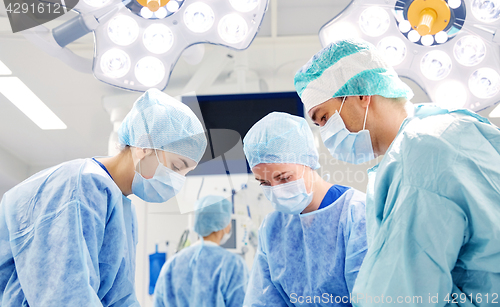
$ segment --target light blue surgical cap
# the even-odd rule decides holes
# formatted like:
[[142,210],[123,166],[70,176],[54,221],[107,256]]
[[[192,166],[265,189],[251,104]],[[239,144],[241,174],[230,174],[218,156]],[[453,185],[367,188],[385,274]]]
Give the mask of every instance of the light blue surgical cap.
[[223,229],[228,226],[231,220],[232,208],[232,204],[228,200],[221,196],[209,195],[198,200],[195,204],[195,215],[194,228],[195,232],[204,237],[208,236],[212,233]]
[[332,43],[324,48],[310,59],[295,75],[294,82],[296,90],[308,112],[314,107],[334,97],[355,96],[367,96],[378,95],[388,98],[399,98],[404,97],[408,100],[413,97],[413,92],[398,76],[392,67],[388,65],[373,44],[359,39],[344,39]]
[[257,122],[248,132],[243,140],[244,146],[244,152],[251,169],[261,163],[288,163],[305,165],[313,169],[320,168],[318,152],[314,144],[314,138],[311,130],[305,119],[300,117],[280,112],[274,112],[269,114]]
[[132,109],[127,115],[123,121],[118,131],[119,141],[122,145],[127,145],[142,148],[158,149],[177,154],[199,162],[205,151],[207,142],[202,125],[191,109],[181,102],[166,94],[156,89],[150,89],[141,96],[134,104]]

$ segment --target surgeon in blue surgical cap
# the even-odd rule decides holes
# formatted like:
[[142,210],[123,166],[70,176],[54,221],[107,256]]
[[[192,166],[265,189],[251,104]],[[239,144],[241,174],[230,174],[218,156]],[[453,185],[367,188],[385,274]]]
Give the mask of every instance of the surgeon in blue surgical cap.
[[315,55],[295,76],[295,87],[303,102],[309,115],[320,128],[322,139],[332,155],[338,159],[352,163],[359,163],[384,155],[378,165],[369,170],[369,184],[367,190],[367,231],[369,248],[353,291],[353,305],[358,306],[388,306],[398,302],[405,306],[450,306],[456,303],[460,306],[497,306],[500,302],[500,131],[486,119],[468,110],[444,109],[431,104],[415,105],[408,102],[413,94],[381,57],[374,46],[364,41],[347,39],[334,42]]
[[121,125],[118,134],[123,150],[115,157],[80,159],[67,162],[39,172],[5,193],[0,204],[0,307],[32,306],[139,306],[134,290],[135,268],[135,253],[137,241],[137,224],[134,210],[127,195],[134,194],[148,202],[164,202],[173,197],[183,186],[186,173],[196,167],[206,148],[206,140],[202,126],[193,112],[180,102],[155,89],[151,89],[139,98]]
[[209,307],[242,307],[248,280],[248,268],[242,257],[219,246],[226,242],[231,235],[231,224],[232,204],[222,196],[209,195],[197,201],[195,205],[195,213],[194,230],[200,236],[201,240],[170,258],[163,267],[157,282],[154,297],[154,307],[196,307],[200,306]]
[[262,187],[263,192],[276,211],[266,216],[259,230],[259,244],[252,269],[244,307],[268,306],[350,306],[349,297],[367,249],[365,222],[365,194],[352,188],[331,184],[322,179],[315,170],[319,168],[318,153],[314,145],[313,135],[305,119],[285,113],[274,112],[264,117],[251,128],[243,140],[245,154],[254,175]]

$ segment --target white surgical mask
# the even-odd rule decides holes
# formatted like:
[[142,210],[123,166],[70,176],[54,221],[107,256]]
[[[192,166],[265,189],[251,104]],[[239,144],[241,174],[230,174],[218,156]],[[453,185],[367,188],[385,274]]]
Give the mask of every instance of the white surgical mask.
[[345,96],[344,98],[339,112],[335,112],[328,120],[324,126],[320,127],[320,131],[322,139],[332,156],[339,160],[354,164],[360,164],[371,160],[375,158],[373,151],[373,148],[369,131],[365,130],[368,108],[366,110],[363,127],[363,130],[356,133],[350,132],[346,127],[340,115],[341,110],[346,98]]
[[[313,192],[307,194],[307,191],[303,177],[301,179],[275,186],[261,186],[266,197],[272,204],[274,209],[280,212],[291,214],[299,214],[311,203],[313,196]],[[304,173],[305,171],[305,165],[304,167]]]
[[[186,177],[175,172],[162,164],[159,160],[157,155],[157,159],[159,164],[153,177],[149,179],[144,178],[141,174],[136,171],[132,184],[132,193],[147,202],[158,203],[166,202],[177,194],[182,188],[186,179]],[[140,160],[139,162],[139,168],[140,166]]]

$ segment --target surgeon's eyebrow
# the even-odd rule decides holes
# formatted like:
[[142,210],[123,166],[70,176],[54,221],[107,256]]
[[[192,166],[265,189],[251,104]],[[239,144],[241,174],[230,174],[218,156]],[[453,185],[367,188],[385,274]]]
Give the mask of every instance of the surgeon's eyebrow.
[[283,172],[275,176],[274,177],[275,180],[277,180],[284,174],[288,172],[286,171]]
[[266,182],[266,180],[254,177],[256,178],[254,179],[262,183]]
[[314,122],[316,119],[317,110],[315,111],[314,111],[311,117]]
[[316,117],[319,111],[319,109],[315,109],[317,110],[313,111],[313,113],[311,117],[312,121],[316,124],[317,124],[316,121]]

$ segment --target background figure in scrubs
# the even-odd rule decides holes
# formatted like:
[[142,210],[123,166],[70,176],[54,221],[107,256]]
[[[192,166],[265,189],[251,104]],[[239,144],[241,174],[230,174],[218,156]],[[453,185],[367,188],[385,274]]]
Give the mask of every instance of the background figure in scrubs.
[[225,243],[231,235],[231,222],[232,204],[222,196],[214,196],[210,195],[198,200],[195,206],[195,215],[194,230],[201,236],[201,240],[170,258],[163,267],[156,285],[154,297],[154,307],[189,307],[208,306],[220,307],[229,306],[238,307],[242,306],[248,281],[248,269],[242,257],[218,246]]
[[66,162],[35,174],[6,193],[0,204],[0,307],[32,306],[55,307],[68,306],[139,306],[134,291],[135,267],[135,252],[137,240],[137,226],[135,212],[127,195],[135,194],[147,202],[163,202],[174,196],[183,185],[185,174],[197,165],[206,148],[206,140],[202,126],[193,112],[186,106],[160,91],[152,89],[140,97],[124,120],[118,132],[120,142],[124,149],[115,157],[82,159]]
[[367,189],[367,231],[369,247],[353,292],[355,306],[378,306],[399,303],[405,306],[443,306],[457,303],[461,306],[499,306],[500,296],[500,130],[486,119],[468,110],[446,110],[430,104],[414,106],[406,101],[412,97],[412,92],[398,77],[394,70],[386,64],[373,45],[359,40],[340,40],[326,47],[313,57],[295,76],[295,86],[311,118],[319,126],[323,140],[334,157],[353,163],[363,162],[379,155],[384,155],[379,164],[369,171],[369,185]]
[[318,153],[314,145],[312,133],[305,119],[284,113],[273,112],[262,119],[251,128],[244,139],[244,152],[255,177],[261,184],[264,193],[271,202],[276,211],[266,216],[259,230],[259,246],[254,261],[244,306],[349,306],[349,296],[366,252],[365,207],[365,195],[354,189],[338,185],[332,185],[321,178],[315,170],[319,168]]

